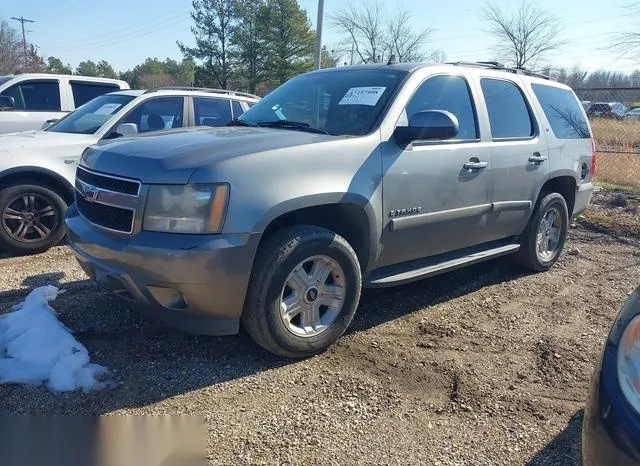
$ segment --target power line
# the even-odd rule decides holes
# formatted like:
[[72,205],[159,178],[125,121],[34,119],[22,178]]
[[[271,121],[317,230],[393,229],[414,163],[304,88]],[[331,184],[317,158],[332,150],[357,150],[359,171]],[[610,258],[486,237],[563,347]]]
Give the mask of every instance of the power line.
[[34,23],[35,21],[28,19],[25,18],[21,16],[22,17],[11,17],[12,20],[20,21],[22,30],[23,42],[24,56],[25,68],[27,68],[29,64],[28,59],[25,28],[24,24],[25,22],[30,23]]
[[[146,35],[151,32],[163,32],[160,26],[164,27],[182,22],[189,17],[189,9],[184,9],[180,10],[176,9],[149,19],[143,24],[136,27],[127,26],[104,33],[90,36],[85,39],[77,39],[74,41],[82,45],[62,45],[58,46],[50,44],[47,48],[57,50],[83,50],[101,47],[118,43],[131,39]],[[163,17],[160,21],[154,21]],[[117,32],[122,30],[124,33]]]

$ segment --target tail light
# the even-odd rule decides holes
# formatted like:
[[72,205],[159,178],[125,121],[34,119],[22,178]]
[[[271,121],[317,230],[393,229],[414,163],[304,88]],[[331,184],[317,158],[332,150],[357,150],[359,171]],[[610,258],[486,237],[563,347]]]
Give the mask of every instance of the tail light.
[[591,172],[591,179],[595,178],[596,173],[597,163],[597,148],[596,141],[593,137],[591,141],[592,143],[592,151]]

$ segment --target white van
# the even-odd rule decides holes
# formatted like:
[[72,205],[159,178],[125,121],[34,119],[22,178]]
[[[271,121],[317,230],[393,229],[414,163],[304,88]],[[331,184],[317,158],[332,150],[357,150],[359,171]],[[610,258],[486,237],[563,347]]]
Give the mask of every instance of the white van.
[[66,75],[42,74],[21,74],[17,75],[0,76],[0,134],[40,129],[45,125],[58,119],[97,96],[122,89],[129,89],[129,85],[125,81],[103,78]]

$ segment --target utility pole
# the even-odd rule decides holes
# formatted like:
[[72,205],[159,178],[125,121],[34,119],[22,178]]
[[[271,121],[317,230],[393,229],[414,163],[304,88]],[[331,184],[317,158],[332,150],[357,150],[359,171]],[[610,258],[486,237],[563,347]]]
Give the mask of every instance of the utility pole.
[[21,16],[22,17],[12,17],[11,19],[21,22],[23,41],[24,58],[25,64],[25,68],[27,68],[29,64],[27,50],[26,36],[25,29],[25,22],[30,23],[34,23],[35,21],[27,19]]
[[316,42],[315,69],[321,69],[322,38],[323,18],[324,0],[318,0],[318,13],[317,18],[316,37],[317,43]]

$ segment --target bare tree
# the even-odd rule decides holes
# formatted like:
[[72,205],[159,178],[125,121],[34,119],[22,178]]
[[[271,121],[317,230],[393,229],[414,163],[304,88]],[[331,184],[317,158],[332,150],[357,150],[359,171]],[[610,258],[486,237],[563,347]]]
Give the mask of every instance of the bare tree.
[[385,39],[386,53],[389,55],[394,55],[399,62],[417,62],[423,60],[425,56],[424,46],[432,32],[429,28],[418,31],[414,30],[411,25],[411,15],[407,10],[398,9],[396,13],[388,22],[386,26],[386,35]]
[[381,0],[360,0],[360,2],[351,4],[330,17],[331,23],[344,34],[343,44],[336,49],[340,58],[347,56],[346,63],[373,63],[380,62],[394,55],[397,61],[401,62],[422,61],[427,55],[424,47],[433,30],[427,28],[418,31],[411,26],[411,14],[405,9],[396,9],[393,14],[387,14]]
[[[612,45],[615,51],[622,57],[627,57],[640,58],[640,31],[636,30],[625,31],[617,35]],[[624,6],[625,13],[625,17],[630,18],[637,18],[640,13],[640,1],[633,1]]]
[[482,18],[488,23],[487,32],[493,35],[497,40],[497,46],[496,51],[500,59],[518,68],[534,68],[544,59],[546,55],[562,46],[565,42],[560,38],[561,26],[559,20],[554,16],[546,11],[538,8],[523,0],[516,12],[512,14],[505,13],[492,3],[487,3],[481,14]]
[[441,50],[433,50],[428,54],[427,59],[427,61],[433,63],[445,63],[447,60],[447,56],[445,52]]
[[22,39],[17,30],[10,26],[7,21],[0,19],[0,74],[9,74],[14,73],[22,68],[24,64],[24,55]]
[[351,4],[338,12],[330,16],[330,22],[347,36],[347,41],[351,46],[351,65],[355,61],[362,63],[375,63],[381,61],[386,40],[385,33],[385,25],[382,13],[383,8],[380,0],[369,0],[356,4]]

